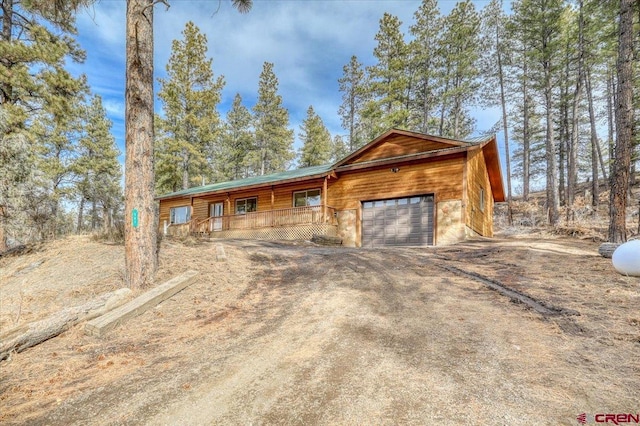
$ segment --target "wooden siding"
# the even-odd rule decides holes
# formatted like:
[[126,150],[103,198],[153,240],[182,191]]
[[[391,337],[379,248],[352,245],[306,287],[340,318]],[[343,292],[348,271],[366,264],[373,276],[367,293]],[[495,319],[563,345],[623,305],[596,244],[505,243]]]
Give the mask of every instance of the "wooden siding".
[[414,154],[446,148],[451,148],[453,145],[401,135],[397,135],[388,138],[379,145],[371,148],[349,162],[349,164],[353,163],[357,163],[379,159],[396,157],[404,155]]
[[[494,202],[483,150],[477,149],[468,152],[467,168],[466,173],[466,195],[465,218],[466,225],[474,231],[481,235],[491,237],[493,236],[493,206]],[[484,211],[480,210],[481,204],[481,189],[484,189]]]
[[412,163],[399,163],[393,166],[399,168],[398,172],[394,173],[387,167],[346,172],[341,173],[337,179],[329,179],[328,198],[327,203],[338,211],[350,209],[354,209],[357,215],[356,226],[356,244],[361,245],[361,207],[360,202],[366,200],[388,199],[414,195],[435,194],[437,202],[449,200],[462,200],[463,190],[464,153],[453,156],[439,157],[436,161]]
[[289,208],[293,207],[293,193],[297,191],[317,189],[321,189],[321,196],[324,197],[324,194],[322,194],[323,182],[324,179],[316,179],[305,182],[274,187],[275,209]]
[[399,168],[398,173],[393,173],[389,167],[353,171],[340,173],[338,180],[330,179],[328,193],[329,197],[328,204],[337,210],[354,209],[359,209],[361,200],[371,200],[397,198],[412,195],[419,195],[435,193],[438,201],[454,199],[462,199],[462,177],[464,161],[464,155],[458,155],[454,157],[440,158],[436,161],[425,163],[399,163],[393,167]]
[[[215,202],[224,202],[223,213],[226,216],[235,214],[235,204],[236,200],[257,197],[257,211],[263,211],[293,207],[293,193],[297,191],[312,189],[321,189],[323,185],[323,179],[313,179],[308,181],[282,185],[273,187],[273,205],[272,202],[272,186],[238,192],[226,193],[201,196],[195,196],[193,199],[193,208],[192,217],[199,220],[209,218],[209,205]],[[167,201],[162,201],[162,205]]]
[[[158,227],[162,230],[165,220],[169,225],[170,217],[170,209],[174,207],[188,206],[192,205],[191,204],[190,198],[186,197],[185,198],[181,198],[166,200],[161,200],[159,207],[159,220]],[[192,213],[193,216],[193,210]]]

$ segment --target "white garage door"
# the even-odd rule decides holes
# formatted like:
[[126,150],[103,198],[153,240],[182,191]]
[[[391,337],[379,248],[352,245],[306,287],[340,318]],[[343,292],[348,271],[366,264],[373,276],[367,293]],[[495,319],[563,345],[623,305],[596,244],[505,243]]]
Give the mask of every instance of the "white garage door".
[[418,196],[386,200],[366,201],[362,203],[363,210],[362,223],[362,245],[365,247],[403,245],[433,245],[433,233],[434,199],[433,195]]

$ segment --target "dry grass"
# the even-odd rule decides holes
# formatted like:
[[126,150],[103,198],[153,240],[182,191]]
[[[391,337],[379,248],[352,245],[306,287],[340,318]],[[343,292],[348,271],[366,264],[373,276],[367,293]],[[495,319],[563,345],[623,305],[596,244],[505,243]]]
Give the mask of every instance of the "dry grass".
[[[601,410],[635,412],[640,381],[640,316],[638,310],[640,280],[615,274],[609,261],[596,255],[598,243],[550,234],[477,241],[431,249],[364,250],[316,247],[312,245],[224,241],[228,262],[216,262],[214,242],[163,240],[160,252],[158,283],[189,269],[200,270],[199,279],[192,286],[101,339],[85,336],[80,326],[0,364],[0,422],[4,424],[177,424],[321,423],[344,424],[574,424],[576,414]],[[1,285],[0,317],[3,327],[14,322],[22,293],[22,321],[38,318],[67,304],[78,304],[94,295],[121,286],[122,247],[97,243],[86,237],[73,237],[20,257],[0,260],[5,277]],[[580,312],[581,316],[544,317],[493,292],[479,282],[448,273],[440,267],[443,263],[486,276],[541,301]]]

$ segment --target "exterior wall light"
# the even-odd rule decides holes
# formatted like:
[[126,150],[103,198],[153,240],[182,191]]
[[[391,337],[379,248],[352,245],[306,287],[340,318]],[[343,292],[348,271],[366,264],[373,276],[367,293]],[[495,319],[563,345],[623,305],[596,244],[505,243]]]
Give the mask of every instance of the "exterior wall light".
[[390,169],[392,171],[390,172],[397,173],[398,173],[400,169],[399,167],[395,167]]

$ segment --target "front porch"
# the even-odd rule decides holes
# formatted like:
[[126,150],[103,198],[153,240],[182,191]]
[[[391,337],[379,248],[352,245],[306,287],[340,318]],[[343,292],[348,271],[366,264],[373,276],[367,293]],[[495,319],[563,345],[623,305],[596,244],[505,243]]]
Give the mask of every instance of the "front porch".
[[334,208],[324,205],[318,205],[261,211],[215,217],[210,217],[203,219],[194,218],[189,223],[168,225],[164,230],[165,235],[180,236],[192,235],[207,236],[213,238],[278,240],[310,240],[314,235],[331,236],[336,236],[338,225]]

